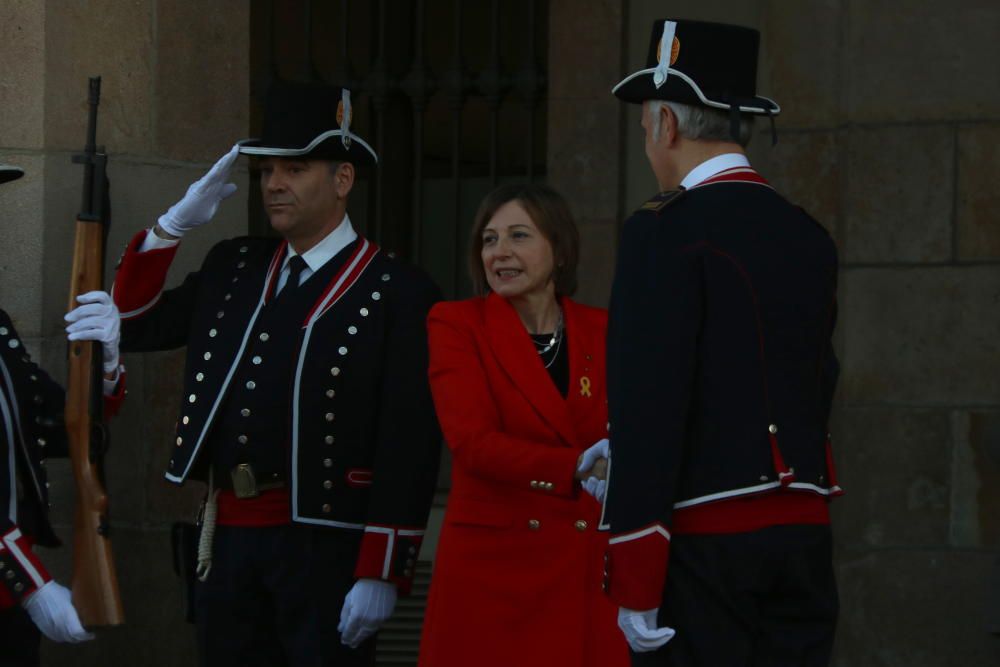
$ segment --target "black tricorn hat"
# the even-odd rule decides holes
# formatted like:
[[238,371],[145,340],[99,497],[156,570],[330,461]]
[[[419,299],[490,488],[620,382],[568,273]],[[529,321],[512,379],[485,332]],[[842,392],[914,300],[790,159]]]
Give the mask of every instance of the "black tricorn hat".
[[627,103],[641,103],[647,100],[662,100],[732,111],[734,106],[739,112],[757,115],[778,115],[780,106],[771,99],[756,95],[757,60],[759,45],[759,32],[749,28],[725,24],[673,19],[661,19],[654,22],[645,68],[628,76],[614,87],[613,94]]
[[240,153],[258,156],[292,157],[350,162],[357,166],[377,163],[378,159],[373,149],[350,129],[352,117],[351,93],[349,89],[327,85],[277,82],[269,88],[265,102],[262,138],[241,142]]
[[0,184],[12,181],[20,178],[24,175],[24,171],[20,168],[12,165],[0,164]]

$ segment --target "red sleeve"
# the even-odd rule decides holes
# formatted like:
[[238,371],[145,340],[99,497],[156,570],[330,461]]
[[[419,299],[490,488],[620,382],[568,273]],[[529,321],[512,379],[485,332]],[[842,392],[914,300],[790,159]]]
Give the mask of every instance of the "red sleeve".
[[396,584],[399,595],[407,595],[411,591],[415,566],[424,534],[424,530],[395,526],[384,526],[368,524],[365,528],[354,574],[355,578],[369,578],[386,580]]
[[155,249],[140,253],[139,250],[149,230],[142,230],[135,235],[129,243],[120,261],[115,280],[111,290],[112,297],[121,314],[121,319],[126,320],[139,316],[155,305],[161,295],[170,265],[177,251],[179,244],[169,248]]
[[32,550],[31,540],[21,533],[20,529],[15,525],[7,530],[0,538],[0,609],[6,609],[22,602],[52,578]]
[[549,446],[545,443],[532,441],[505,433],[473,336],[472,327],[451,304],[441,304],[432,310],[428,319],[430,358],[429,377],[435,405],[445,439],[457,464],[474,475],[546,494],[574,497],[579,491],[574,476],[578,452],[570,448]]

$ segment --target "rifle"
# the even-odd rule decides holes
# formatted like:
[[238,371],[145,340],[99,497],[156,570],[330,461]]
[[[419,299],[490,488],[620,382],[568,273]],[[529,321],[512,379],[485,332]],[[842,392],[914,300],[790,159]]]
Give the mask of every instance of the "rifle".
[[[73,603],[85,626],[119,625],[124,621],[123,612],[112,554],[108,513],[108,497],[104,484],[103,461],[109,442],[104,420],[103,391],[103,353],[99,341],[73,341],[69,343],[67,395],[65,414],[71,462],[76,488],[72,588]],[[106,173],[107,155],[96,144],[97,111],[100,97],[100,77],[89,78],[89,117],[86,143],[83,154],[73,155],[73,162],[84,165],[83,207],[77,217],[69,302],[69,309],[75,308],[77,295],[102,288],[106,240],[109,226],[108,183]]]

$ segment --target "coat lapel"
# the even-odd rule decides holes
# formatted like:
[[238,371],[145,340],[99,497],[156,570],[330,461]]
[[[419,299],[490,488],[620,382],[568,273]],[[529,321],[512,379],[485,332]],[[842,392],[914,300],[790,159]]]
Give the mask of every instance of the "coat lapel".
[[[485,302],[485,319],[487,339],[503,370],[543,420],[553,428],[567,446],[575,447],[577,438],[570,419],[567,403],[559,393],[540,360],[527,332],[513,307],[503,298],[490,293]],[[570,391],[573,391],[573,347],[570,339]]]

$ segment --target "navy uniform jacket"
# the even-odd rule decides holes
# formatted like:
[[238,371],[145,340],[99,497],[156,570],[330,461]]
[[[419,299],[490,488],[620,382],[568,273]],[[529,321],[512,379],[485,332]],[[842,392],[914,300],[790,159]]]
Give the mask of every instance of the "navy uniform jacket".
[[611,529],[608,581],[610,595],[622,606],[639,610],[657,607],[667,569],[671,524],[683,511],[731,499],[792,489],[827,497],[840,492],[834,480],[826,428],[838,369],[830,341],[836,313],[837,250],[827,232],[804,212],[786,201],[753,172],[746,180],[718,182],[658,196],[626,220],[621,241],[609,315],[608,358],[611,472],[603,522]]
[[33,543],[52,548],[60,544],[48,521],[48,486],[44,462],[48,456],[67,456],[67,439],[63,418],[64,390],[32,361],[5,311],[0,310],[0,500],[3,504],[0,528],[0,610],[18,603],[51,578],[30,548]]
[[[362,237],[342,252],[352,253],[297,331],[291,367],[288,477],[293,522],[365,532],[355,576],[394,580],[404,592],[409,586],[433,495],[441,441],[427,380],[426,314],[439,295],[435,285],[421,272],[393,259]],[[286,245],[278,239],[238,238],[219,243],[209,252],[200,270],[187,276],[181,286],[161,293],[167,270],[177,247],[137,253],[147,232],[140,232],[129,244],[118,271],[113,295],[122,313],[122,348],[128,351],[161,350],[187,346],[184,392],[166,478],[175,484],[206,476],[211,457],[206,446],[227,396],[238,389],[231,385],[243,357],[255,341],[248,341],[265,302],[272,299]],[[284,401],[289,389],[261,387]]]

